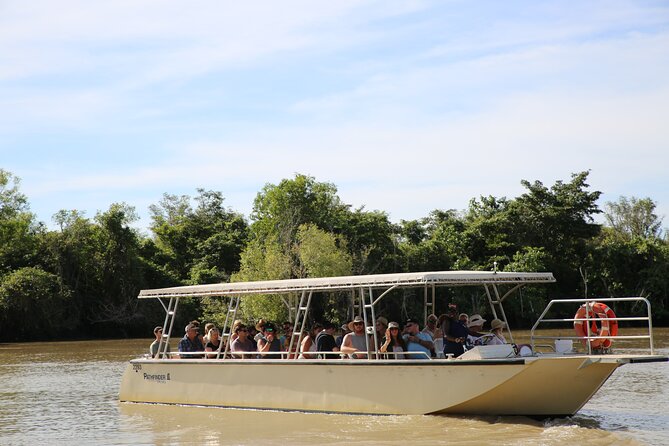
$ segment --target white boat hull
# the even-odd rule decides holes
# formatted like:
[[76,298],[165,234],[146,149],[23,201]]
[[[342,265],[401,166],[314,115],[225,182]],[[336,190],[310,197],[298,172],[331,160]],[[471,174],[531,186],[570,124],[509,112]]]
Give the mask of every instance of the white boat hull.
[[590,398],[618,366],[631,361],[631,357],[558,356],[552,357],[465,361],[453,360],[405,361],[319,360],[132,360],[126,370],[121,384],[120,401],[129,402],[179,404],[263,409],[370,414],[433,414],[440,413],[494,415],[562,416],[576,413]]

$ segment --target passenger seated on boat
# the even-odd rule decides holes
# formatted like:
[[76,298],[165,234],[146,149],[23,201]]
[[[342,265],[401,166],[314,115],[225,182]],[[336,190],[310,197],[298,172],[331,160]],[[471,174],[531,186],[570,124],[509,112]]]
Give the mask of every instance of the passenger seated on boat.
[[203,334],[199,332],[200,328],[200,322],[196,320],[194,320],[189,323],[196,327],[198,331],[198,335],[197,336],[203,346],[205,345],[204,338]]
[[[149,350],[152,358],[155,358],[158,352],[158,350],[163,333],[163,328],[160,326],[156,326],[154,330],[155,339],[150,346]],[[166,349],[167,357],[169,357],[170,349],[169,343],[163,343]]]
[[317,352],[317,346],[315,341],[316,337],[321,331],[323,327],[321,323],[315,323],[309,331],[304,337],[301,342],[299,359],[314,359],[318,356],[313,352]]
[[208,341],[205,346],[205,351],[214,353],[208,354],[206,358],[216,358],[219,351],[222,353],[218,358],[222,358],[225,350],[221,344],[221,341],[218,329],[214,327],[209,330],[207,337]]
[[375,325],[376,335],[377,342],[379,342],[379,346],[382,344],[388,327],[388,321],[385,317],[381,316],[377,318]]
[[[321,352],[317,355],[321,359],[335,359],[340,357],[339,353],[339,348],[336,344],[334,334],[337,327],[332,323],[328,321],[323,323],[323,329],[318,334],[315,339],[316,351]],[[324,352],[338,352],[336,353],[322,353]]]
[[[282,325],[283,332],[284,334],[279,338],[281,346],[281,351],[286,351],[290,350],[287,355],[288,359],[294,359],[299,353],[301,345],[300,344],[300,339],[304,339],[304,337],[300,338],[299,334],[295,334],[294,329],[294,324],[288,321],[284,321]],[[291,338],[293,339],[292,346],[291,345]],[[303,335],[306,336],[306,333]]]
[[342,342],[341,352],[349,355],[350,358],[355,359],[362,359],[368,357],[368,346],[367,342],[370,341],[365,332],[364,321],[360,316],[357,316],[348,324],[348,328],[351,332],[345,335]]
[[[204,352],[204,347],[201,342],[199,336],[199,327],[191,323],[185,327],[185,334],[178,344],[178,351],[181,353],[200,352]],[[184,359],[199,359],[203,357],[202,355],[183,354],[179,356]]]
[[408,319],[405,324],[403,338],[407,345],[405,350],[408,352],[416,352],[416,354],[407,353],[403,356],[407,359],[430,359],[433,346],[433,342],[429,334],[420,331],[420,327],[417,321],[413,319]]
[[236,328],[241,325],[243,325],[243,321],[239,319],[235,319],[237,320],[234,320],[231,328],[231,333],[230,337],[229,342],[232,342],[237,336],[236,332]]
[[257,331],[253,337],[253,338],[256,343],[257,344],[259,340],[263,337],[263,334],[264,328],[267,322],[263,319],[259,319],[257,323],[256,323],[254,327],[256,331]]
[[253,324],[250,324],[246,326],[246,327],[248,331],[248,335],[247,338],[254,344],[254,348],[257,352],[257,342],[255,338],[258,334],[257,330]]
[[458,317],[459,321],[466,327],[468,326],[469,318],[469,316],[465,313],[460,313]]
[[346,323],[345,323],[340,327],[341,331],[340,335],[335,337],[335,341],[340,350],[343,344],[343,338],[344,338],[346,334],[350,333],[350,331],[348,328],[350,321]]
[[288,321],[284,321],[282,324],[283,335],[280,336],[280,340],[282,348],[282,350],[286,350],[290,342],[290,338],[294,335],[293,324]]
[[279,339],[276,332],[276,327],[271,323],[266,323],[263,329],[262,337],[257,341],[257,351],[263,356],[269,355],[275,359],[281,359],[281,347]]
[[206,345],[209,341],[209,336],[208,338],[209,332],[212,328],[215,328],[215,324],[211,322],[210,322],[206,324],[205,323],[204,334],[202,341],[206,348]]
[[234,352],[256,352],[256,345],[249,337],[249,331],[247,327],[241,323],[234,326],[234,331],[236,335],[230,346],[230,349],[233,354],[232,356],[237,359],[248,359],[255,358],[257,355],[243,354],[234,354]]
[[436,315],[430,314],[427,318],[426,325],[422,331],[423,332],[429,334],[434,341],[438,338],[443,337],[441,330],[437,324],[438,319]]
[[466,341],[468,333],[467,327],[463,325],[457,316],[457,306],[454,304],[449,304],[448,314],[440,316],[440,322],[442,330],[444,334],[444,355],[453,355],[453,357],[457,357],[464,353],[464,345]]
[[490,334],[493,335],[489,337],[486,343],[489,345],[497,345],[506,344],[507,342],[502,332],[506,325],[504,322],[499,319],[493,319],[491,322],[491,330]]
[[469,348],[477,345],[481,345],[484,343],[482,339],[486,338],[485,337],[485,333],[482,333],[483,324],[487,321],[478,314],[475,314],[470,317],[470,320],[468,326],[468,334],[466,344]]
[[390,322],[387,329],[381,346],[379,350],[382,353],[392,352],[395,354],[387,354],[383,356],[387,359],[405,359],[404,351],[405,353],[407,350],[407,345],[404,339],[400,334],[399,329],[399,324],[396,322]]

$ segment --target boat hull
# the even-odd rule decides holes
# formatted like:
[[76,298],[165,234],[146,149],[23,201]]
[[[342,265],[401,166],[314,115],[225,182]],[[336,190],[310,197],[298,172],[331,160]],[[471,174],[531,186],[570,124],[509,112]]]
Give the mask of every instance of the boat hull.
[[178,404],[263,409],[369,414],[454,414],[556,416],[574,414],[587,402],[618,366],[628,361],[620,359],[582,356],[547,358],[519,358],[504,360],[363,361],[347,360],[132,360],[126,370],[121,384],[120,401],[129,402]]

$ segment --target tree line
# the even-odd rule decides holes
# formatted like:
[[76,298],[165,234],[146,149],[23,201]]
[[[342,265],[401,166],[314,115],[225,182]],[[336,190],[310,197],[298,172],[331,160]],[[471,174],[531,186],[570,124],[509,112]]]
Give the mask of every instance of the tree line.
[[[341,201],[335,185],[301,174],[263,187],[255,198],[251,214],[247,217],[225,206],[223,192],[197,189],[197,196],[164,194],[160,202],[150,207],[151,222],[148,235],[132,227],[138,218],[134,207],[118,202],[91,218],[76,210],[61,210],[52,217],[57,229],[49,229],[30,212],[28,199],[21,191],[19,178],[0,168],[0,341],[147,336],[152,326],[162,322],[165,313],[157,301],[136,299],[140,289],[221,282],[421,271],[466,270],[553,271],[557,284],[524,289],[518,298],[509,301],[507,315],[517,326],[527,326],[539,315],[550,298],[643,296],[651,300],[655,324],[669,323],[669,244],[660,219],[655,213],[656,202],[649,198],[621,197],[600,209],[597,203],[602,192],[589,190],[588,171],[572,174],[569,181],[556,181],[550,188],[538,181],[521,181],[526,192],[515,198],[485,196],[471,199],[466,210],[436,209],[424,218],[393,223],[386,212],[353,207]],[[252,320],[262,317],[279,321],[290,319],[290,296],[258,296],[244,301],[240,311],[244,318]],[[327,319],[341,323],[351,316],[349,295],[324,295],[312,304],[311,320]],[[191,319],[221,322],[225,308],[221,299],[181,301],[179,323]],[[385,299],[379,311],[395,319],[422,314],[422,299],[400,290],[393,299]],[[485,312],[483,296],[468,289],[439,291],[438,302],[455,301],[471,311]],[[603,213],[605,224],[596,224],[594,216]]]

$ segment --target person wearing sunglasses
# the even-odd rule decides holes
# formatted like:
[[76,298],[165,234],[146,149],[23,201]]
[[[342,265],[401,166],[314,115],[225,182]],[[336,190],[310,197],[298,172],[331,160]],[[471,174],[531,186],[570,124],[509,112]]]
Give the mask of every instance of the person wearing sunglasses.
[[408,319],[405,324],[403,337],[406,344],[406,352],[416,352],[416,354],[407,353],[403,356],[408,359],[430,359],[433,346],[433,342],[431,336],[428,334],[420,331],[420,327],[417,320],[412,319]]
[[400,333],[398,322],[390,322],[386,331],[383,343],[380,348],[380,352],[383,353],[392,352],[392,354],[386,354],[382,356],[388,359],[405,359],[404,352],[407,351],[407,344],[406,342]]
[[239,324],[234,327],[235,338],[230,345],[230,349],[233,353],[233,358],[238,359],[246,359],[255,358],[257,355],[247,354],[234,354],[236,352],[253,352],[257,351],[255,343],[248,337],[249,333],[248,328],[243,324]]
[[[160,344],[163,333],[163,329],[160,325],[154,328],[155,339],[150,346],[149,350],[152,358],[156,358]],[[169,357],[170,351],[170,347],[168,342],[165,348],[166,348],[165,353],[166,351],[166,357]],[[165,342],[162,343],[165,345]]]
[[180,353],[180,357],[183,359],[199,359],[203,358],[203,355],[197,354],[193,355],[188,353],[199,352],[204,352],[204,346],[200,340],[199,327],[200,326],[190,322],[185,328],[185,334],[178,344],[178,349]]
[[258,340],[257,347],[259,353],[263,356],[269,355],[272,359],[281,359],[281,344],[276,330],[276,326],[272,323],[268,321],[263,328],[262,337]]
[[360,316],[356,316],[349,324],[349,328],[351,332],[345,335],[342,343],[341,352],[348,354],[351,359],[362,359],[368,357],[367,343],[365,331],[364,322]]

